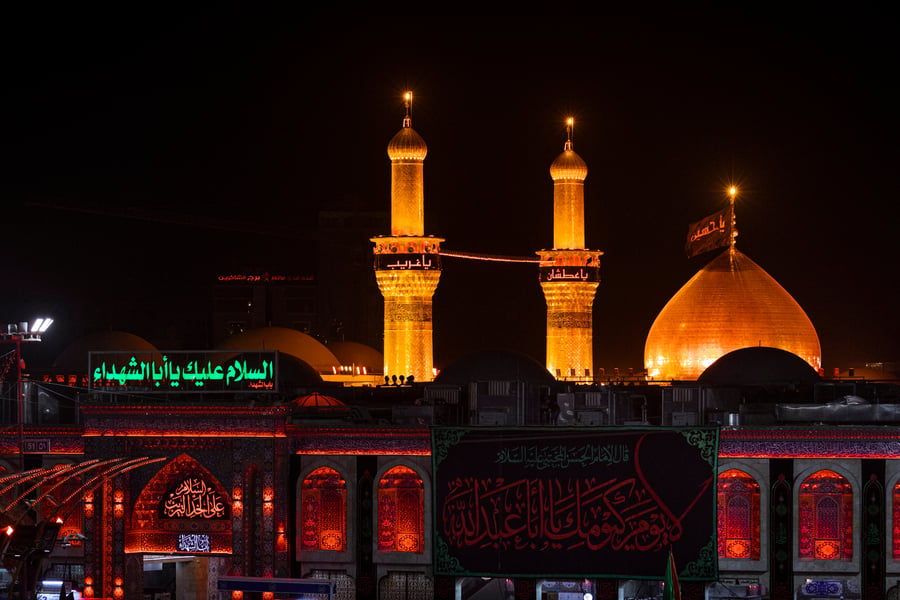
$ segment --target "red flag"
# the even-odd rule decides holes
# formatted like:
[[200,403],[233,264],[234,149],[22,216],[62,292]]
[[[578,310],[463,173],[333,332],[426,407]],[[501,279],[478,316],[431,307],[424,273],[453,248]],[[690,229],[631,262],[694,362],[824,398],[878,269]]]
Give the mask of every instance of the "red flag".
[[698,221],[690,224],[685,245],[686,254],[691,258],[699,254],[721,247],[727,246],[731,243],[733,214],[731,204],[729,206]]
[[681,600],[681,590],[673,554],[670,548],[669,552],[665,576],[663,594],[663,600]]

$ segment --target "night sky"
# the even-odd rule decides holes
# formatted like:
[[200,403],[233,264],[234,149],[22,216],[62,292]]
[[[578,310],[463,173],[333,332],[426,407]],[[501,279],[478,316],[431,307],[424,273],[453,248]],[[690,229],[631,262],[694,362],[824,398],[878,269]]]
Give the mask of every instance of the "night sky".
[[[1,309],[8,322],[52,313],[58,324],[39,352],[56,353],[79,334],[98,326],[130,331],[155,342],[150,326],[171,314],[208,314],[211,276],[249,265],[286,269],[302,258],[303,232],[314,228],[317,209],[350,202],[367,210],[389,210],[390,166],[385,147],[402,124],[404,90],[415,92],[411,122],[430,148],[425,163],[425,233],[445,237],[444,250],[528,257],[552,244],[552,160],[564,149],[566,116],[575,117],[574,148],[589,166],[585,189],[587,247],[604,251],[594,315],[595,367],[641,368],[646,333],[665,303],[711,256],[688,259],[683,249],[688,224],[724,206],[729,182],[741,187],[737,206],[738,248],[772,275],[803,306],[820,335],[825,369],[900,360],[898,313],[898,116],[896,20],[874,11],[811,20],[784,14],[633,17],[382,17],[286,12],[243,7],[141,11],[132,6],[57,12],[23,9],[4,18],[0,189],[6,210]],[[544,362],[545,307],[535,265],[479,263],[447,258],[435,301],[435,363],[440,366],[470,351],[498,348],[521,350]]]

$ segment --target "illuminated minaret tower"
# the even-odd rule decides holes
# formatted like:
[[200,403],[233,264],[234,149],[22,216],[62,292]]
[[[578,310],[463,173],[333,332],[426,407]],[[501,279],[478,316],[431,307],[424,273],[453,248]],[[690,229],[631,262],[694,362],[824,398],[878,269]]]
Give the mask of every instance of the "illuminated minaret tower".
[[411,126],[412,93],[405,94],[406,112],[401,130],[392,138],[387,149],[391,164],[391,235],[373,238],[376,280],[384,298],[384,342],[385,376],[413,376],[415,381],[430,381],[434,379],[433,356],[432,298],[441,276],[440,243],[445,240],[424,235],[424,202],[423,165],[427,150],[424,140]]
[[547,336],[546,367],[558,379],[592,381],[593,375],[592,305],[600,279],[600,251],[586,249],[584,239],[584,181],[587,175],[587,165],[574,150],[572,138],[574,121],[570,118],[567,122],[567,139],[562,153],[555,159],[550,168],[550,174],[554,182],[554,225],[553,250],[540,250],[540,281],[547,304]]

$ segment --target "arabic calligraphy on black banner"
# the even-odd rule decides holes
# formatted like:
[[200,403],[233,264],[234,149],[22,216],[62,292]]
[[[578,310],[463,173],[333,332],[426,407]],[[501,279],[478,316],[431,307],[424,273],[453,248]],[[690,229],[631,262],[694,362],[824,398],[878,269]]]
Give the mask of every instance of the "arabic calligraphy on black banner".
[[597,267],[590,267],[554,266],[552,267],[541,267],[539,276],[541,282],[600,282],[600,269]]
[[441,264],[440,255],[432,253],[425,253],[407,254],[375,254],[375,268],[379,270],[441,270]]
[[698,221],[690,224],[685,245],[685,252],[689,258],[711,250],[730,245],[732,236],[733,208],[729,206]]
[[[670,547],[684,564],[694,562],[695,579],[714,579],[717,574],[715,547],[715,462],[718,434],[715,428],[586,431],[574,428],[435,428],[432,439],[435,459],[435,569],[447,575],[539,575],[656,578],[663,572]],[[453,430],[453,435],[443,435],[443,430]]]

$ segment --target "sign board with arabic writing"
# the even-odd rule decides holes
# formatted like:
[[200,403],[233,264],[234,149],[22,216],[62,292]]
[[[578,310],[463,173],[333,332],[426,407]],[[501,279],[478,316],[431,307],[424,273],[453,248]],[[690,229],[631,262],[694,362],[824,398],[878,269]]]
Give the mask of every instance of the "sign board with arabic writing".
[[176,541],[176,550],[180,552],[201,553],[211,553],[210,534],[200,534],[186,533],[188,534],[178,533]]
[[274,351],[242,351],[94,352],[89,353],[89,390],[94,391],[128,391],[146,393],[159,393],[278,392],[278,353]]
[[454,576],[553,576],[663,579],[670,547],[683,580],[712,581],[717,579],[716,512],[716,464],[718,449],[718,429],[709,427],[687,428],[664,427],[648,429],[540,427],[526,428],[432,428],[434,523],[434,572]]
[[599,267],[580,266],[550,266],[539,268],[539,282],[600,282],[600,271]]
[[161,518],[182,519],[228,519],[230,515],[228,500],[214,488],[212,484],[197,476],[189,476],[182,480],[166,493],[159,507],[159,514]]
[[441,270],[441,265],[440,255],[431,253],[424,253],[412,254],[407,253],[403,254],[375,254],[375,268],[378,270]]

